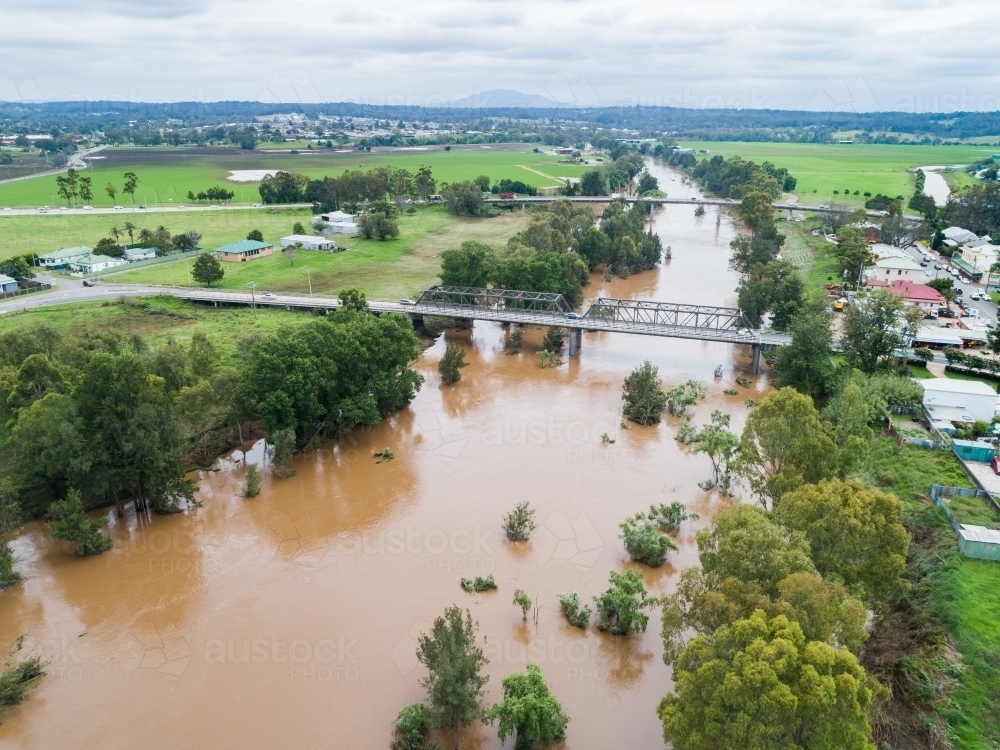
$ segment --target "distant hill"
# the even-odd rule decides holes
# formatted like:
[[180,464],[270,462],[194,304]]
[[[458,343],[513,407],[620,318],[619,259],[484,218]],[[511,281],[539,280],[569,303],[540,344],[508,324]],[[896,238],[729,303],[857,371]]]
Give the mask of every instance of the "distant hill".
[[441,105],[442,107],[459,108],[549,108],[560,107],[559,103],[544,96],[525,94],[515,90],[497,89],[478,93]]

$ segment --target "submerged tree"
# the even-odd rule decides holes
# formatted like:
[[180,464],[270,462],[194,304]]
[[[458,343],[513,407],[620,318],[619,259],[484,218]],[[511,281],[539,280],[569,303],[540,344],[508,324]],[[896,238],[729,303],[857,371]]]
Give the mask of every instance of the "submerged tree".
[[570,624],[576,628],[587,629],[592,611],[589,606],[581,606],[577,592],[573,592],[559,595],[560,608]]
[[106,518],[92,519],[88,517],[84,508],[79,490],[71,489],[66,499],[52,504],[49,510],[51,521],[49,525],[53,538],[62,541],[67,541],[75,545],[77,554],[81,556],[99,554],[112,548],[112,541],[102,529],[108,523]]
[[625,379],[623,389],[624,413],[627,418],[642,425],[649,425],[659,422],[660,415],[667,401],[667,396],[660,387],[661,383],[658,373],[658,368],[652,365],[647,359],[641,366],[637,368]]
[[282,478],[286,478],[295,475],[298,471],[292,467],[296,440],[294,428],[287,428],[280,430],[275,430],[270,437],[270,456],[275,466],[275,473]]
[[262,482],[260,473],[256,464],[249,464],[246,475],[243,488],[243,497],[248,498],[253,498],[259,495],[262,487]]
[[675,502],[668,505],[651,506],[648,514],[649,520],[661,531],[672,533],[679,531],[680,525],[684,520],[696,520],[700,517],[695,513],[688,513],[685,505],[680,502]]
[[564,739],[566,726],[569,720],[562,709],[561,703],[552,694],[537,665],[528,663],[525,672],[515,672],[502,679],[503,691],[503,701],[491,708],[488,715],[488,721],[499,720],[498,737],[502,743],[512,734],[516,735],[515,750],[532,750],[550,745],[557,740]]
[[457,606],[447,608],[442,617],[436,618],[430,634],[421,634],[418,642],[417,659],[428,669],[428,674],[421,682],[428,694],[429,709],[437,725],[450,728],[455,736],[455,750],[458,750],[458,731],[461,726],[467,726],[484,714],[483,699],[485,685],[489,678],[481,673],[488,662],[476,638],[478,627],[467,610],[465,616]]
[[502,527],[510,541],[522,541],[528,539],[531,532],[537,527],[534,520],[535,510],[531,509],[528,501],[523,501],[504,517]]
[[620,524],[621,536],[628,551],[634,561],[646,564],[653,568],[662,566],[665,561],[666,551],[671,550],[675,551],[679,548],[668,536],[661,534],[650,520],[643,513],[639,513]]
[[631,569],[622,574],[615,571],[610,571],[609,578],[612,588],[594,597],[599,619],[597,624],[599,629],[615,634],[624,635],[631,635],[645,631],[648,624],[648,615],[642,611],[655,607],[658,601],[655,597],[649,597],[643,583],[642,575],[637,571]]
[[428,750],[428,739],[429,731],[433,723],[433,717],[427,707],[421,703],[408,703],[400,712],[394,722],[394,734],[390,746],[391,750]]
[[22,576],[13,567],[13,553],[8,545],[11,535],[15,533],[22,523],[23,513],[20,504],[16,501],[15,489],[12,483],[4,478],[0,478],[0,590],[21,580]]
[[464,347],[458,344],[451,343],[447,345],[445,353],[439,362],[438,369],[444,384],[453,384],[457,382],[461,379],[461,369],[467,367],[469,363],[465,362],[465,355],[466,351]]

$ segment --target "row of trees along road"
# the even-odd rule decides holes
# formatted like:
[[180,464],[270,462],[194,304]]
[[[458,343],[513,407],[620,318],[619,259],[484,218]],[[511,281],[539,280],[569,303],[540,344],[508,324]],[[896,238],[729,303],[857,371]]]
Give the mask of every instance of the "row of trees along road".
[[[0,525],[4,534],[16,525],[13,516],[86,518],[79,511],[114,504],[121,515],[130,501],[138,512],[174,513],[194,504],[194,485],[184,476],[193,463],[206,463],[228,446],[243,442],[247,422],[262,421],[270,443],[284,445],[281,463],[289,463],[294,448],[347,433],[358,425],[375,426],[385,415],[408,404],[422,383],[422,377],[408,368],[420,351],[408,319],[397,315],[369,316],[363,295],[346,291],[341,297],[344,307],[327,317],[283,328],[271,335],[255,334],[240,340],[238,357],[225,362],[210,339],[196,332],[187,346],[173,341],[153,349],[141,336],[105,331],[71,339],[46,326],[26,326],[0,334],[0,418],[9,428],[9,438],[0,448]],[[124,300],[120,303],[143,308],[152,304],[144,300]],[[17,512],[3,520],[13,503]]]

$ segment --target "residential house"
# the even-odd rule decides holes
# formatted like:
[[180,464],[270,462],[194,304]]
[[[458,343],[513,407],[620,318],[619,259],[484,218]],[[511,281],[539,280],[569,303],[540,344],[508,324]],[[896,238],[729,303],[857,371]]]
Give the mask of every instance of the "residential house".
[[281,238],[280,243],[282,248],[301,245],[303,249],[312,250],[333,250],[336,244],[332,241],[320,236],[300,235],[291,235]]
[[0,293],[9,293],[18,291],[19,286],[17,280],[9,276],[0,273]]
[[979,420],[991,422],[997,411],[998,394],[994,389],[980,381],[954,380],[943,377],[916,381],[924,388],[923,405],[933,421],[940,421],[970,423]]
[[274,251],[273,244],[254,240],[244,240],[216,248],[213,252],[219,260],[231,262],[243,262],[272,255]]
[[74,260],[88,256],[93,253],[93,249],[85,246],[64,248],[39,256],[38,263],[42,268],[51,269],[65,268]]
[[152,259],[156,257],[156,252],[154,248],[143,248],[138,247],[125,249],[123,257],[129,262],[134,262],[144,260]]
[[959,245],[960,245],[979,238],[972,232],[956,226],[952,226],[943,230],[942,233],[946,240],[950,240]]
[[877,261],[872,268],[867,271],[869,276],[889,282],[895,280],[904,280],[919,284],[923,284],[930,280],[928,276],[920,265],[909,258],[889,257]]
[[908,281],[895,279],[888,283],[884,280],[876,277],[870,277],[865,284],[870,287],[882,287],[890,289],[895,295],[903,297],[906,306],[913,307],[919,307],[927,311],[940,308],[946,304],[945,298],[936,290],[929,286]]
[[76,275],[87,275],[97,273],[115,267],[128,265],[128,261],[122,258],[114,258],[102,255],[89,255],[84,257],[74,259],[69,265],[70,270]]

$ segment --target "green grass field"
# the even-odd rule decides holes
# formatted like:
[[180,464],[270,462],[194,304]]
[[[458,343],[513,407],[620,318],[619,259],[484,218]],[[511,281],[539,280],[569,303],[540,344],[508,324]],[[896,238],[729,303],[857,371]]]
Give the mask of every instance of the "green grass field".
[[268,240],[275,241],[282,236],[290,234],[294,223],[298,221],[308,226],[311,211],[304,209],[275,209],[224,210],[191,212],[182,210],[161,213],[125,212],[112,214],[72,214],[55,212],[45,215],[15,216],[0,216],[0,260],[29,251],[42,254],[64,247],[85,245],[93,248],[102,237],[107,237],[112,226],[122,227],[125,221],[132,221],[140,229],[145,228],[154,229],[162,225],[175,234],[193,230],[203,233],[202,247],[210,248],[245,238],[250,229],[259,229]]
[[267,333],[284,324],[291,324],[308,319],[304,313],[265,308],[259,308],[256,315],[249,309],[241,308],[223,309],[196,305],[169,297],[153,297],[140,300],[115,300],[69,304],[27,310],[0,316],[0,332],[41,323],[50,325],[63,334],[76,338],[91,332],[98,333],[113,330],[125,334],[140,334],[155,348],[171,339],[187,345],[195,332],[204,332],[218,347],[225,364],[234,364],[239,339],[256,332]]
[[[437,281],[441,251],[457,247],[465,240],[477,240],[500,248],[508,238],[526,226],[531,214],[519,211],[507,212],[492,218],[456,218],[439,205],[419,208],[415,214],[402,214],[399,219],[400,235],[398,239],[384,241],[336,238],[338,246],[347,247],[346,251],[338,253],[299,251],[292,262],[282,253],[240,264],[224,263],[226,274],[219,287],[226,289],[246,290],[248,282],[255,282],[259,291],[308,293],[310,277],[314,293],[337,293],[346,288],[358,288],[374,299],[390,299],[413,296]],[[187,285],[186,262],[178,261],[136,269],[108,276],[108,282],[172,285]],[[265,240],[276,241],[280,235],[264,231]],[[289,221],[280,233],[290,232]]]
[[[710,150],[710,155],[738,156],[760,163],[766,160],[786,169],[799,180],[795,192],[803,202],[838,202],[861,206],[864,200],[863,193],[910,196],[913,192],[914,176],[910,170],[920,166],[966,164],[996,152],[996,147],[968,145],[954,146],[883,145],[856,144],[848,145],[818,144],[718,142],[682,142],[685,147]],[[851,191],[849,199],[844,197],[844,189]],[[706,155],[698,154],[699,160]],[[841,191],[835,196],[833,190]]]
[[[438,183],[466,180],[485,174],[494,181],[507,178],[539,187],[560,185],[558,177],[579,177],[587,168],[562,162],[558,157],[534,153],[531,145],[498,145],[492,146],[456,146],[447,152],[441,147],[418,150],[397,149],[390,151],[338,153],[330,149],[315,149],[298,153],[269,153],[265,150],[246,151],[236,148],[133,148],[127,147],[106,149],[97,154],[86,173],[92,177],[94,193],[90,206],[110,207],[113,203],[103,188],[110,181],[121,190],[124,171],[134,171],[140,178],[134,201],[146,205],[166,205],[189,202],[186,196],[189,190],[197,193],[218,184],[236,192],[235,202],[252,203],[261,201],[256,184],[228,182],[229,172],[241,170],[285,170],[305,174],[313,178],[339,175],[346,169],[368,169],[388,165],[416,172],[422,164],[430,166]],[[57,196],[55,176],[0,184],[0,206],[57,206],[65,203]],[[119,193],[115,203],[130,205],[130,197]]]

